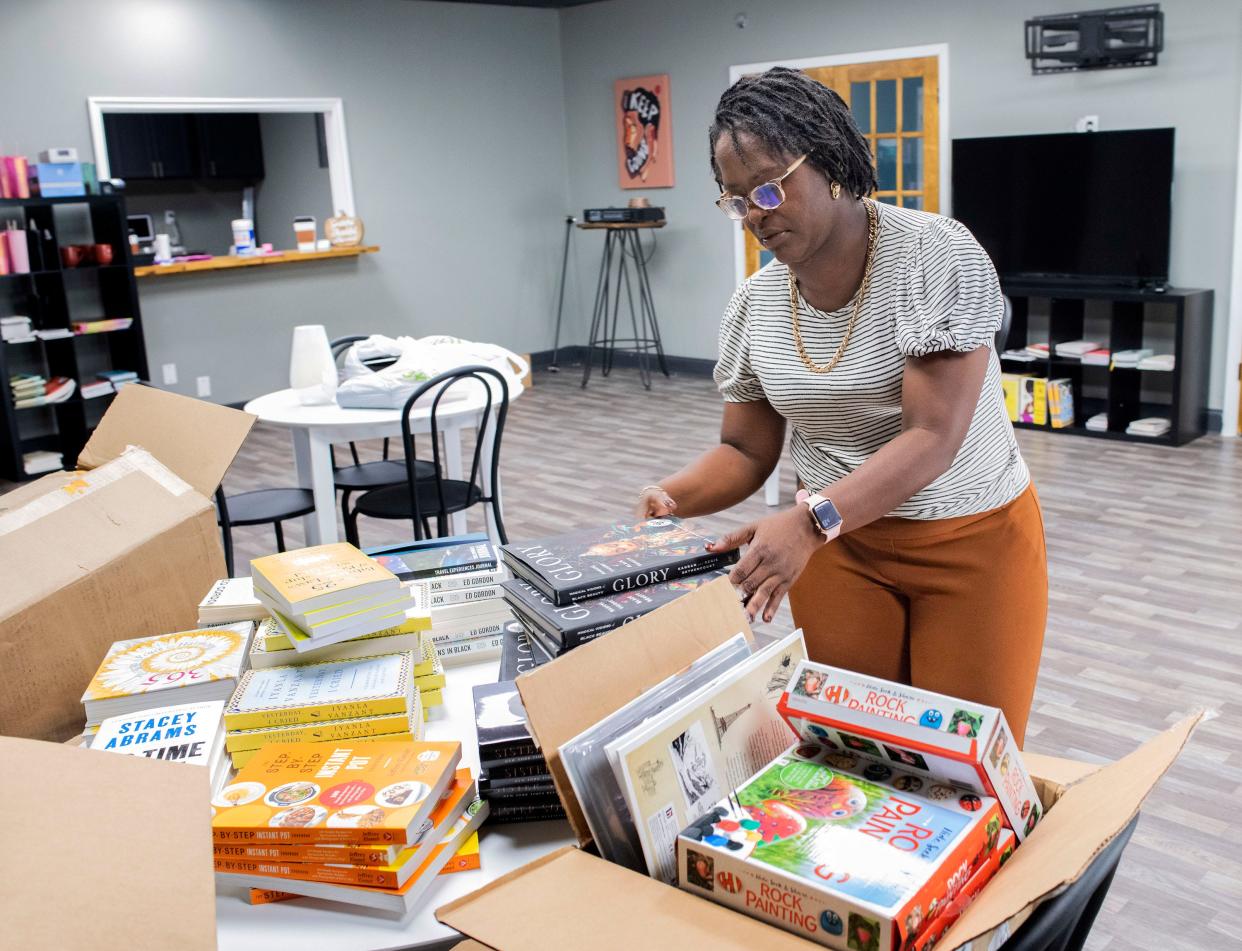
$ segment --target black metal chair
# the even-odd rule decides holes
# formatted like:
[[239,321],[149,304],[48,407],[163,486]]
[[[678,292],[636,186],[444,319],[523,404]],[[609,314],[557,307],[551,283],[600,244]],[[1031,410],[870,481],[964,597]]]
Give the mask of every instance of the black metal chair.
[[[342,491],[341,508],[343,517],[348,518],[349,503],[352,493],[401,484],[406,481],[406,468],[404,460],[389,458],[390,438],[384,437],[382,447],[382,459],[362,463],[356,444],[351,441],[348,445],[353,465],[337,466],[335,453],[336,447],[331,447],[335,487]],[[367,339],[367,335],[351,335],[334,339],[330,343],[333,357],[338,359],[353,343]],[[432,477],[434,471],[430,462],[415,461],[416,474],[419,479]]]
[[1002,295],[1004,307],[1001,325],[995,336],[994,347],[996,353],[999,357],[1007,347],[1013,316],[1013,309],[1012,302],[1008,295]]
[[234,555],[231,531],[233,527],[263,524],[273,524],[278,551],[285,551],[282,521],[310,514],[315,510],[313,495],[309,488],[272,488],[243,492],[226,498],[221,486],[216,491],[215,496],[218,512],[218,522],[222,530],[226,566],[229,577],[234,576]]
[[[503,374],[487,366],[467,366],[443,373],[426,382],[407,401],[402,412],[402,436],[406,462],[405,484],[372,490],[360,495],[345,520],[347,540],[360,546],[357,523],[358,515],[384,519],[410,519],[413,524],[415,539],[429,537],[429,518],[435,517],[437,536],[447,535],[447,516],[479,504],[490,504],[501,543],[508,542],[500,511],[498,478],[501,442],[509,404],[508,386]],[[468,480],[447,479],[442,472],[438,419],[441,401],[452,386],[482,384],[486,392]],[[431,478],[420,477],[411,461],[416,459],[414,436],[410,427],[410,413],[421,396],[436,390],[431,404],[430,429],[433,457]],[[482,449],[491,440],[490,478],[491,494],[485,495],[480,483]],[[493,426],[494,405],[497,409]]]
[[1065,891],[1041,904],[1026,922],[1002,946],[1002,951],[1081,951],[1115,874],[1123,851],[1133,833],[1138,821],[1137,815],[1092,861],[1080,878],[1067,887]]

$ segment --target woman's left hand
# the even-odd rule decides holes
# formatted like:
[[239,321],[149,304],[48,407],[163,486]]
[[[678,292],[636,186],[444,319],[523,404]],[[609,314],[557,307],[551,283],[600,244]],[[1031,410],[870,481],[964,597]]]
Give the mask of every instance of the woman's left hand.
[[761,613],[765,622],[771,621],[785,596],[805,567],[810,558],[825,542],[824,535],[814,529],[806,506],[797,506],[761,519],[726,535],[718,541],[707,545],[710,551],[719,553],[734,550],[745,544],[746,551],[730,573],[730,581],[747,595],[745,609],[752,622]]

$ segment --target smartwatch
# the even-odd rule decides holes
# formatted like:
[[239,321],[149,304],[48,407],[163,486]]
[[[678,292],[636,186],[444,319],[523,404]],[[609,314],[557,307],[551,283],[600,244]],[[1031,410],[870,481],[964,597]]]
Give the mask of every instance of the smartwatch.
[[807,505],[812,522],[817,530],[824,535],[826,541],[830,541],[839,536],[843,520],[838,510],[832,501],[819,494],[810,494],[803,490],[799,490],[796,500]]

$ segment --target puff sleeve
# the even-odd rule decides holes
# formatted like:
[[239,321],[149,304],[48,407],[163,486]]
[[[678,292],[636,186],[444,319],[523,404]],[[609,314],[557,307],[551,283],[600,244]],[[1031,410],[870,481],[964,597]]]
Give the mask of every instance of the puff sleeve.
[[725,401],[738,403],[757,401],[765,398],[765,392],[760,381],[753,371],[750,360],[749,297],[749,280],[736,290],[727,307],[720,325],[719,336],[719,358],[714,370],[714,380]]
[[904,355],[918,357],[942,351],[968,352],[983,346],[992,346],[1003,317],[1004,305],[999,282],[990,258],[966,228],[954,219],[937,217],[922,231],[907,257],[905,279],[899,282],[895,317],[897,345]]

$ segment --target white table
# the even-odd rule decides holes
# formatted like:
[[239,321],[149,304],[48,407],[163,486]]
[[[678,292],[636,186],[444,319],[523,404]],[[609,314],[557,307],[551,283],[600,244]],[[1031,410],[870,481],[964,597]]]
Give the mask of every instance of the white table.
[[[218,951],[273,951],[290,947],[305,951],[381,951],[410,948],[427,949],[447,948],[460,939],[459,933],[435,921],[434,908],[478,889],[496,878],[555,849],[575,841],[567,821],[548,822],[494,825],[485,821],[480,833],[481,868],[439,876],[417,909],[404,921],[361,909],[306,898],[257,906],[248,905],[245,889],[234,886],[219,886],[216,901]],[[448,669],[441,717],[427,723],[427,739],[462,741],[462,764],[477,774],[478,761],[471,686],[497,680],[498,660]]]
[[[301,405],[294,390],[288,389],[263,395],[247,403],[244,409],[264,422],[289,429],[292,437],[299,484],[312,490],[316,510],[303,519],[307,546],[339,541],[331,446],[352,441],[401,436],[401,411],[397,409],[350,409],[335,405]],[[481,384],[471,388],[473,396],[441,403],[437,413],[437,429],[444,434],[445,475],[451,479],[464,479],[461,438],[463,430],[478,428],[485,400]],[[430,433],[430,405],[415,408],[410,417],[412,433]],[[490,475],[491,439],[486,441],[481,460],[481,488],[486,495],[493,491]],[[465,512],[449,516],[451,532],[456,535],[467,532]],[[498,544],[499,538],[490,507],[486,507],[488,535]],[[509,390],[510,402],[524,390],[520,382],[512,379]],[[497,406],[493,400],[493,422]]]

